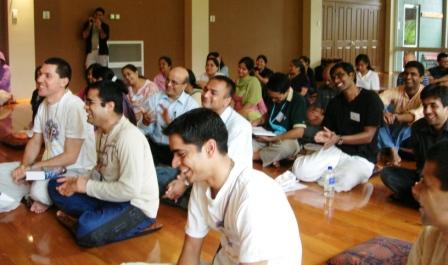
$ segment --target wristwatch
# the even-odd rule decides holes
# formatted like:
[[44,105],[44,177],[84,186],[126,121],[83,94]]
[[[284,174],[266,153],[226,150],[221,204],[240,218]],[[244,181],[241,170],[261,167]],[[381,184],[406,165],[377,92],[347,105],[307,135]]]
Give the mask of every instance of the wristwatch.
[[343,144],[343,140],[342,136],[339,136],[339,138],[337,142],[337,145],[342,145]]

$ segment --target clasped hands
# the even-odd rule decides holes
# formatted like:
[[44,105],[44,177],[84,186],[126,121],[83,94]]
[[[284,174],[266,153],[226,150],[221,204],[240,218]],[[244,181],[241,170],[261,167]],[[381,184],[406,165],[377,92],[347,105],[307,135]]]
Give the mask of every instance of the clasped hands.
[[334,132],[325,127],[324,126],[324,130],[322,130],[316,133],[314,140],[318,143],[322,143],[324,144],[324,148],[327,148],[332,146],[338,143],[341,138],[341,137]]

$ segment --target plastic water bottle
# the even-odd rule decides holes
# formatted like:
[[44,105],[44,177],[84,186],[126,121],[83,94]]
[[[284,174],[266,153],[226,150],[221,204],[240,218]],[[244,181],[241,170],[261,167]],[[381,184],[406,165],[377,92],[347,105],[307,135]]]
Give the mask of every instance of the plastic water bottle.
[[336,180],[333,173],[333,169],[332,166],[328,166],[327,170],[324,175],[323,177],[324,179],[324,197],[327,198],[333,198],[335,189]]
[[63,176],[67,171],[65,167],[57,167],[59,168],[55,168],[48,170],[44,170],[45,175],[45,179],[53,179],[58,178]]

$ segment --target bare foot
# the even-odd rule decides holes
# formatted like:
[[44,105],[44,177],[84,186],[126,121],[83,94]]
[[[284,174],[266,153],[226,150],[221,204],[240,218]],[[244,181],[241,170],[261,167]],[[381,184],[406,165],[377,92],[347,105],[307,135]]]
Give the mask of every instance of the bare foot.
[[393,148],[392,149],[392,164],[395,166],[399,166],[401,162],[401,158],[398,153],[397,149]]
[[34,201],[31,206],[30,209],[30,211],[38,214],[45,212],[49,207],[49,206],[44,204],[37,201]]

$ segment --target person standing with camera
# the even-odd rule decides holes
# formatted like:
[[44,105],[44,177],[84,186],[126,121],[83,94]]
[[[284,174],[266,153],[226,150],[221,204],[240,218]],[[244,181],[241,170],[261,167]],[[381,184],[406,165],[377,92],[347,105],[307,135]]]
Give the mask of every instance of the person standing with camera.
[[104,66],[108,65],[109,52],[107,44],[107,41],[109,37],[109,26],[101,20],[105,14],[105,9],[99,7],[95,9],[93,16],[89,17],[88,21],[85,24],[83,29],[82,36],[86,41],[86,60],[85,64],[86,70],[92,63],[98,63]]

